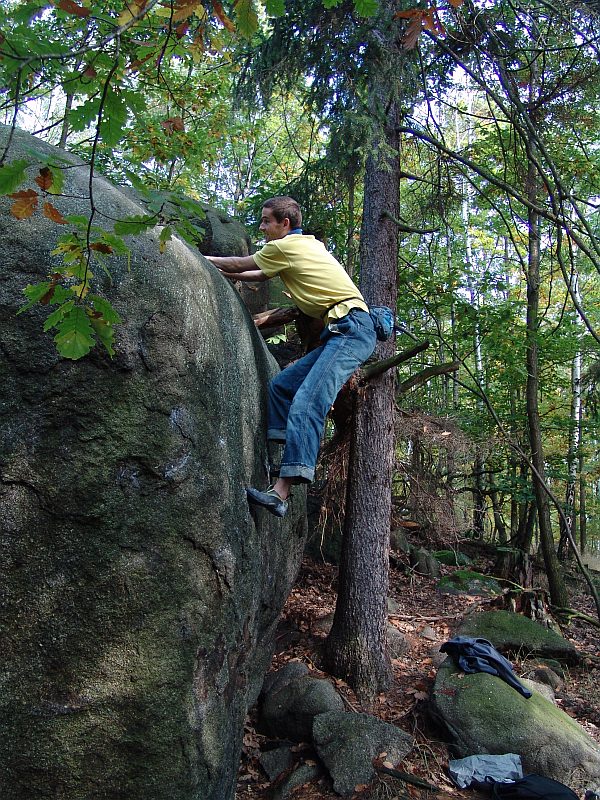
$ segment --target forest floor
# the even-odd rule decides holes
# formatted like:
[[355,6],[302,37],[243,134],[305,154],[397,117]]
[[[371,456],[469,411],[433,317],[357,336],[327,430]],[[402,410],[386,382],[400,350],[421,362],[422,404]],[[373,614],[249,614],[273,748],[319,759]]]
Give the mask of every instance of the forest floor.
[[[438,581],[417,575],[396,559],[390,571],[390,595],[402,609],[390,617],[390,622],[405,636],[409,646],[406,654],[392,661],[394,680],[389,690],[379,695],[374,705],[368,708],[361,705],[348,685],[320,670],[320,652],[325,636],[318,623],[335,609],[337,568],[329,564],[305,560],[282,615],[272,670],[294,660],[304,662],[316,676],[329,678],[343,698],[348,710],[368,712],[398,726],[414,737],[415,747],[398,768],[437,787],[437,791],[429,791],[384,775],[354,795],[355,800],[394,800],[398,798],[473,800],[490,796],[474,790],[457,790],[447,776],[448,746],[443,733],[428,716],[428,698],[436,674],[434,650],[452,636],[466,613],[498,607],[491,599],[441,594],[435,587]],[[600,743],[600,629],[575,618],[562,632],[584,656],[581,665],[566,671],[564,688],[557,692],[557,704],[583,726]],[[273,789],[257,760],[261,749],[268,749],[269,741],[254,729],[255,720],[251,715],[247,724],[236,796],[237,800],[270,800]],[[567,576],[572,607],[595,618],[595,607],[582,579],[573,572]],[[295,800],[339,800],[327,777],[297,788],[291,796]],[[478,548],[477,569],[492,575],[494,561]],[[536,662],[518,661],[511,656],[516,674],[522,675]],[[298,750],[309,763],[312,754],[308,745],[299,745]],[[468,543],[461,543],[460,549],[470,555]],[[543,584],[543,573],[535,577]]]

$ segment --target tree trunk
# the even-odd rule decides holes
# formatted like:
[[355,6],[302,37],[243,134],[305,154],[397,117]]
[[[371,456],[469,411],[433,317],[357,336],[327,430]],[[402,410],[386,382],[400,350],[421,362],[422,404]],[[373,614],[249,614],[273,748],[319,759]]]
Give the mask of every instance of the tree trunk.
[[[508,459],[509,473],[509,477],[511,489],[510,504],[510,538],[515,538],[519,529],[519,522],[524,504],[519,498],[520,494],[517,476],[517,472],[519,460],[515,452],[511,449]],[[511,419],[516,420],[516,393],[514,389],[510,390],[510,399]],[[516,429],[516,423],[513,423],[512,435],[516,440],[518,437],[518,432]]]
[[[371,380],[355,400],[355,419],[351,443],[347,500],[337,602],[333,625],[326,643],[326,661],[330,672],[346,679],[361,699],[368,700],[387,687],[391,680],[391,667],[386,651],[387,604],[392,474],[394,443],[394,371],[389,371]],[[373,112],[385,113],[384,130],[379,132],[384,142],[374,142],[366,164],[363,216],[360,251],[361,263],[361,290],[368,302],[396,307],[396,281],[398,246],[398,228],[393,220],[398,218],[400,173],[398,151],[398,108],[395,98],[390,98],[390,79],[385,69],[373,69],[370,97]],[[398,72],[398,65],[407,58],[399,43],[387,40],[388,69]],[[389,357],[395,352],[395,343],[392,339],[378,346],[378,356]]]
[[[345,678],[360,697],[367,699],[388,686],[391,676],[389,661],[386,654],[386,638],[389,538],[391,514],[392,461],[394,445],[394,370],[372,379],[356,399],[350,456],[347,501],[337,603],[333,625],[327,643],[327,660],[333,673]],[[397,217],[398,161],[387,171],[371,156],[367,163],[363,225],[361,238],[362,290],[368,302],[386,303],[395,308],[395,280],[397,257],[397,232],[393,223],[382,215],[387,210]],[[394,341],[379,346],[382,357],[392,356]]]
[[64,116],[61,128],[61,133],[58,147],[62,149],[66,148],[69,131],[69,121],[68,116],[72,106],[74,98],[73,94],[67,94],[65,104]]
[[[475,268],[470,223],[471,218],[472,188],[464,177],[462,183],[462,193],[461,214],[464,231],[465,259],[465,274],[472,307],[479,311],[479,296],[473,276]],[[485,487],[484,483],[485,463],[479,447],[477,448],[473,469],[474,486],[473,493],[473,512],[472,527],[474,538],[483,539],[485,522]],[[473,338],[475,365],[475,375],[480,386],[485,390],[483,362],[482,339],[478,318],[476,317]],[[466,144],[470,147],[473,137],[473,128],[471,118],[473,107],[473,92],[467,91],[467,115]],[[462,134],[459,123],[460,118],[457,111],[455,118],[455,122],[457,146],[462,144]],[[479,397],[477,403],[477,408],[480,415],[485,413],[483,402]]]
[[[564,607],[568,606],[568,598],[562,577],[553,539],[550,514],[549,498],[544,488],[546,478],[539,409],[539,375],[538,352],[540,266],[540,244],[539,215],[530,209],[528,215],[528,230],[529,236],[527,280],[527,376],[526,399],[532,464],[535,468],[533,483],[538,513],[538,520],[540,540],[549,587],[551,601],[555,606]],[[528,173],[528,194],[533,203],[536,199],[534,166],[530,166]]]
[[472,529],[474,538],[482,540],[484,536],[486,506],[484,481],[483,477],[485,466],[478,447],[473,466],[473,478],[474,484],[472,492],[473,498],[473,506]]
[[[527,135],[523,140],[528,158],[526,181],[526,195],[530,204],[528,208],[528,261],[526,271],[527,303],[526,324],[527,366],[526,403],[534,495],[536,500],[539,534],[552,604],[558,606],[568,605],[568,598],[562,577],[553,539],[550,512],[550,503],[547,488],[539,408],[539,356],[538,352],[541,254],[540,245],[540,214],[534,210],[538,203],[542,186],[542,182],[537,170],[538,153],[535,134],[540,95],[538,65],[535,58],[529,63],[529,110],[525,111],[528,116]],[[505,62],[499,60],[498,64],[502,82],[512,101],[518,106],[522,107],[514,77],[508,70]],[[537,48],[539,33],[534,27],[532,44]]]
[[501,504],[497,488],[492,484],[490,487],[489,493],[493,511],[495,533],[497,533],[499,544],[503,546],[507,544],[508,540],[508,536],[504,519],[502,513]]
[[[571,407],[567,463],[568,475],[565,494],[565,520],[561,520],[560,538],[558,552],[559,559],[563,560],[567,557],[569,549],[569,532],[573,534],[573,538],[576,540],[575,524],[576,520],[575,511],[575,503],[577,480],[580,422],[581,394],[581,372],[582,354],[579,350],[573,358],[571,372]],[[577,279],[574,278],[573,294],[579,299]]]
[[580,550],[583,555],[587,548],[587,520],[586,516],[587,512],[586,501],[586,482],[584,470],[584,450],[581,445],[582,439],[583,403],[581,403],[579,409],[579,416],[578,420],[579,432],[579,441],[580,445],[578,458],[579,466],[579,534]]
[[346,254],[346,271],[352,277],[354,277],[355,261],[355,244],[354,240],[355,228],[355,201],[356,175],[353,170],[348,177],[348,220],[347,231]]

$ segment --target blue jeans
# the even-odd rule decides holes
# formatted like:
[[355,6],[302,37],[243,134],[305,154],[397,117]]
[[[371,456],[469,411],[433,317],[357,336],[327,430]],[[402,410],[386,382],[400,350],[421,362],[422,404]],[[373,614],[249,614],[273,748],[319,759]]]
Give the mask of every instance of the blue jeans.
[[281,477],[312,481],[326,417],[340,389],[357,368],[367,360],[375,348],[376,337],[369,313],[359,309],[353,309],[344,317],[329,324],[320,336],[321,345],[296,362],[283,369],[269,384],[268,409],[268,440],[285,443],[280,470]]

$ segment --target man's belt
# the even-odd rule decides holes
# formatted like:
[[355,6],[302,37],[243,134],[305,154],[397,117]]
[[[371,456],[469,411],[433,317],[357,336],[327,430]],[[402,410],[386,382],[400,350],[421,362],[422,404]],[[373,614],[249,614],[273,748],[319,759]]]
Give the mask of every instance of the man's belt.
[[342,303],[346,303],[352,300],[358,300],[367,305],[362,297],[353,296],[353,297],[346,298],[338,301],[331,306],[323,313],[322,318],[325,319],[329,313],[329,312]]

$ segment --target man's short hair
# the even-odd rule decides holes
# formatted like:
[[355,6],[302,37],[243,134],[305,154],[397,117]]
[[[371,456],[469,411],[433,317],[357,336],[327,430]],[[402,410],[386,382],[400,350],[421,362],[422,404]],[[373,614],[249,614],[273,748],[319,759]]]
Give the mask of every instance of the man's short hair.
[[302,227],[302,215],[300,207],[297,201],[288,196],[277,196],[267,200],[263,204],[263,208],[269,208],[272,212],[273,216],[277,222],[282,223],[285,218],[289,218],[291,229]]

